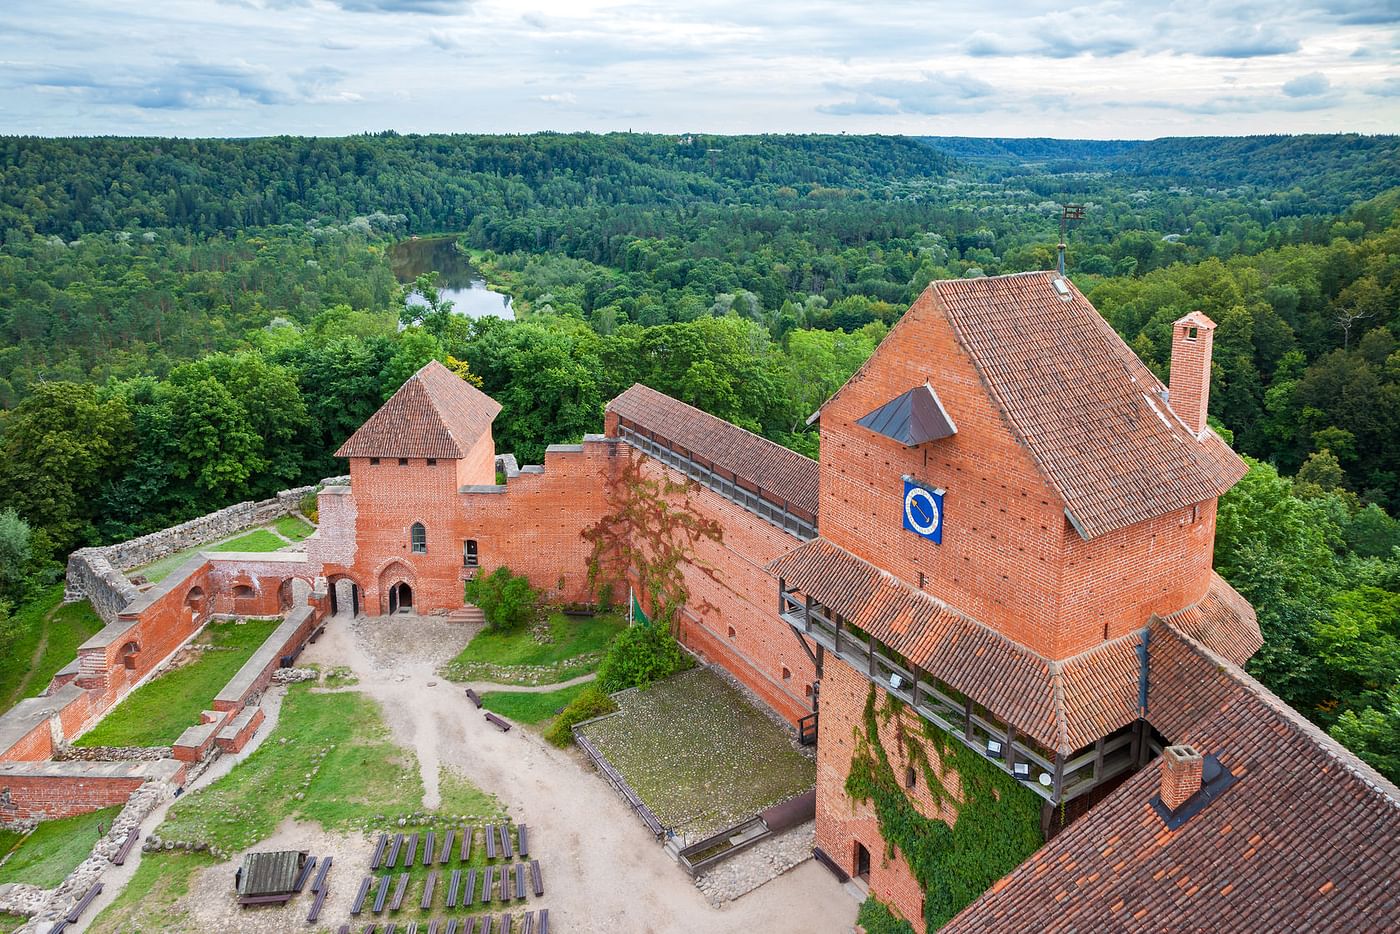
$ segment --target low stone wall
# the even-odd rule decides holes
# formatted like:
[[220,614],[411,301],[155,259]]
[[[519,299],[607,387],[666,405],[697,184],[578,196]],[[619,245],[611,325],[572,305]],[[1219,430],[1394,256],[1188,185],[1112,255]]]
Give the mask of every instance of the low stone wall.
[[239,503],[178,525],[114,545],[80,549],[68,556],[64,602],[90,599],[100,618],[110,624],[140,593],[125,576],[125,570],[146,565],[178,552],[227,537],[296,512],[303,497],[321,486],[346,486],[350,483],[348,476],[323,479],[320,484],[286,490],[269,499]]

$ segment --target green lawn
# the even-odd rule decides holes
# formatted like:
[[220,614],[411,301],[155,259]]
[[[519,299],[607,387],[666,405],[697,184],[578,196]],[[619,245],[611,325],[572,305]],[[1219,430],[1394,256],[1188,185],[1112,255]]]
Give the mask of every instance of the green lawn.
[[160,675],[127,697],[92,730],[74,742],[78,746],[170,746],[185,729],[198,723],[200,712],[209,708],[216,696],[253,653],[280,624],[281,620],[250,620],[242,623],[212,622],[198,640],[214,647],[202,651],[196,661]]
[[[398,815],[422,809],[423,786],[415,756],[392,741],[376,703],[356,692],[312,693],[305,683],[292,686],[284,700],[277,728],[253,754],[212,785],[178,799],[157,833],[168,840],[206,842],[232,852],[267,837],[285,817],[316,821],[329,829],[359,830],[379,815]],[[454,775],[443,786],[443,814],[473,814],[489,807],[483,818],[499,816],[501,804]]]
[[481,680],[504,684],[525,685],[558,683],[596,670],[605,648],[626,623],[620,612],[602,613],[592,617],[569,617],[560,612],[553,612],[547,617],[552,641],[541,644],[530,630],[502,633],[486,629],[477,634],[458,656],[442,669],[443,676],[456,681]]
[[194,555],[204,551],[267,552],[286,547],[288,543],[265,529],[257,529],[217,543],[205,544],[169,555],[149,565],[128,571],[128,577],[142,576],[152,583],[159,582]]
[[51,888],[57,885],[90,854],[92,848],[99,838],[98,825],[108,826],[121,809],[120,805],[87,814],[40,823],[0,867],[0,883],[25,882],[44,888]]
[[528,724],[539,724],[553,717],[558,709],[563,707],[590,686],[588,682],[555,691],[543,693],[493,691],[481,694],[482,704],[486,709],[519,723]]
[[298,516],[288,515],[275,520],[274,526],[279,533],[294,542],[302,541],[316,531],[314,527]]
[[38,695],[46,688],[55,673],[74,659],[78,645],[102,628],[103,624],[87,600],[62,607],[63,585],[58,584],[43,591],[39,597],[19,607],[14,613],[13,623],[16,634],[14,642],[0,654],[0,711],[7,710],[21,699]]
[[215,860],[207,854],[176,851],[143,854],[136,872],[114,901],[95,920],[89,930],[98,934],[159,934],[163,932],[189,930],[189,911],[177,907],[178,900],[188,894],[195,871],[214,864]]
[[641,690],[616,694],[620,713],[587,726],[583,732],[605,755],[665,826],[677,828],[694,837],[716,832],[767,807],[814,787],[815,762],[794,749],[790,737],[728,682],[706,668],[696,668]]

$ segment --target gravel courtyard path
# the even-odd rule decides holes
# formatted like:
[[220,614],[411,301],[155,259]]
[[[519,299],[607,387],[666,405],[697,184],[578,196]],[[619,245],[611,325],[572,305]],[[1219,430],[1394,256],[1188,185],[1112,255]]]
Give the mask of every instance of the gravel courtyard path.
[[654,934],[721,934],[748,929],[785,934],[834,934],[851,931],[858,905],[828,872],[810,860],[755,891],[720,908],[712,907],[686,874],[664,852],[610,788],[573,753],[556,749],[521,727],[504,734],[491,727],[465,696],[464,687],[436,677],[435,668],[458,653],[476,629],[433,619],[401,616],[386,619],[336,620],[301,659],[327,667],[348,665],[359,679],[357,689],[379,701],[395,738],[418,754],[426,789],[425,806],[436,804],[439,764],[449,765],[506,804],[513,819],[530,824],[532,849],[544,867],[551,918],[561,931]]

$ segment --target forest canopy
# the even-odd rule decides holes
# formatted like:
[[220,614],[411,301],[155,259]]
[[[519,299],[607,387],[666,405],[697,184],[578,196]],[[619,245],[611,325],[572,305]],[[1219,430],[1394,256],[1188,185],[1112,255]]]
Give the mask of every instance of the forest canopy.
[[[53,578],[69,549],[124,538],[342,471],[331,453],[410,373],[439,358],[503,403],[495,428],[498,449],[538,463],[546,446],[599,430],[604,402],[638,380],[814,457],[818,440],[806,417],[863,362],[929,280],[1053,268],[1062,203],[1084,204],[1086,218],[1069,229],[1068,273],[1156,373],[1167,376],[1171,321],[1198,308],[1217,322],[1210,414],[1254,463],[1249,476],[1221,502],[1218,567],[1259,609],[1267,646],[1249,666],[1265,683],[1392,776],[1400,768],[1400,443],[1400,138],[1350,135],[1106,142],[858,136],[563,134],[492,136],[376,134],[334,139],[0,139],[0,633],[7,608]],[[406,305],[386,254],[397,240],[449,233],[497,289],[511,292],[518,320],[480,319]]]

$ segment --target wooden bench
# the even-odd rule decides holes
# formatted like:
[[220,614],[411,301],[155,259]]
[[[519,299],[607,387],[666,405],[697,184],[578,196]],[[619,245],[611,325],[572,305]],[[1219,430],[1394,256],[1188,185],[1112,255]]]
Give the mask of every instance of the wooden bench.
[[323,885],[316,890],[316,896],[307,917],[307,923],[314,923],[318,920],[319,914],[322,908],[328,893],[328,887]]
[[400,875],[389,907],[391,911],[396,911],[401,910],[403,901],[409,882],[409,874],[405,872]]
[[422,863],[425,867],[431,864],[435,856],[435,848],[436,838],[433,831],[429,831],[425,834],[423,850],[423,858]]
[[498,829],[500,840],[500,847],[503,859],[513,859],[513,853],[508,824],[501,824]]
[[294,889],[296,893],[302,892],[311,874],[314,870],[317,863],[317,858],[313,856],[308,858],[302,866],[295,883]]
[[515,898],[523,901],[526,897],[526,881],[527,865],[523,863],[516,865],[515,872]]
[[390,876],[386,875],[379,879],[372,910],[373,914],[379,914],[383,912],[386,900],[388,896]]
[[66,919],[61,919],[52,926],[49,930],[49,934],[63,934],[69,923]]
[[362,881],[352,905],[350,914],[355,917],[362,912],[365,900],[373,880],[373,876],[366,876]]
[[534,934],[535,919],[534,912],[527,912],[523,915],[522,922],[522,929],[521,934]]
[[267,904],[284,904],[292,898],[292,894],[273,894],[275,895],[252,896],[246,896],[238,898],[238,904],[242,907]]
[[315,644],[320,636],[325,632],[325,626],[321,625],[310,635],[308,642],[311,644]]
[[467,871],[465,888],[463,895],[462,906],[463,908],[473,905],[476,899],[476,885],[478,874],[476,869],[471,869]]
[[443,934],[458,934],[458,923],[457,919],[449,919]]
[[498,925],[497,929],[500,934],[510,934],[512,927],[512,916],[508,913],[501,915],[498,921]]
[[495,826],[487,824],[484,830],[484,836],[486,847],[486,854],[488,859],[492,859],[496,858],[496,835]]
[[350,934],[350,926],[347,922],[347,924],[342,924],[337,930],[337,934]]
[[439,934],[439,929],[441,922],[435,919],[430,921],[427,929],[426,934]]
[[480,697],[473,689],[467,688],[465,691],[466,695],[478,710],[483,706]]
[[538,913],[538,919],[539,929],[537,934],[549,934],[549,909],[541,909]]
[[481,898],[482,904],[488,904],[493,900],[494,894],[494,867],[487,866],[484,871],[484,880]]
[[530,868],[533,885],[533,890],[535,897],[542,897],[544,894],[544,889],[539,861],[536,859],[530,861]]
[[321,863],[320,869],[314,882],[311,887],[312,893],[319,893],[324,886],[325,880],[333,862],[333,857],[325,857]]
[[[398,855],[405,839],[404,835],[400,833],[395,835],[383,868],[391,868],[397,861]],[[381,867],[371,867],[375,869]]]
[[524,823],[517,826],[517,849],[520,856],[524,857],[528,856],[528,848],[529,850],[527,827]]
[[463,829],[463,833],[460,846],[459,862],[469,862],[475,827],[468,826]]
[[462,872],[460,869],[456,869],[451,872],[445,906],[448,909],[455,909],[460,887]]
[[449,861],[456,831],[450,828],[445,835],[438,862],[446,865]]
[[397,927],[397,923],[392,921],[387,923],[384,929],[384,934],[395,934]]
[[424,892],[420,902],[420,909],[426,911],[430,909],[438,874],[437,871],[431,871],[426,878]]
[[485,719],[502,732],[508,732],[511,728],[511,724],[488,710],[484,715]]
[[417,833],[413,833],[408,839],[407,848],[403,857],[402,867],[406,869],[412,867],[415,861],[417,852],[417,847],[419,838]]
[[97,882],[87,890],[65,917],[66,922],[76,924],[83,913],[104,889],[102,883]]
[[380,864],[385,852],[388,842],[388,834],[381,832],[378,837],[371,861],[371,869],[374,870],[380,868]]
[[139,827],[133,827],[128,833],[122,844],[112,859],[114,865],[120,866],[124,864],[140,835]]

